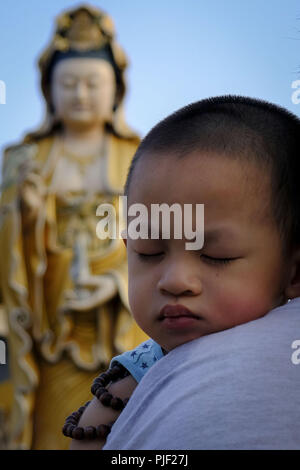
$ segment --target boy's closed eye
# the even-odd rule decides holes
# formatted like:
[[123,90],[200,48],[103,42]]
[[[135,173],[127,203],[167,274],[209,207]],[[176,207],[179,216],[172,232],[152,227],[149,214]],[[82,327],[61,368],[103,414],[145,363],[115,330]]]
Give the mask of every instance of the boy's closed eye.
[[139,260],[143,262],[155,262],[160,261],[163,257],[165,253],[164,252],[150,253],[143,253],[135,251]]
[[[205,262],[213,264],[226,264],[238,259],[240,258],[238,257],[213,257],[208,255],[202,254],[200,256]],[[141,260],[148,261],[153,261],[163,256],[164,252],[159,251],[161,252],[149,253],[144,253],[136,252],[138,256]]]
[[201,254],[201,257],[205,262],[215,264],[226,264],[238,259],[240,259],[237,257],[223,257],[225,258],[219,257],[214,257],[203,254]]

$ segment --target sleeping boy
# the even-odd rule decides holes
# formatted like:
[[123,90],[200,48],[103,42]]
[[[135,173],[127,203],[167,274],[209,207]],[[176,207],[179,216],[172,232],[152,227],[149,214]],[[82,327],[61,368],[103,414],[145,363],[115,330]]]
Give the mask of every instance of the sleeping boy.
[[[152,204],[180,205],[191,204],[194,217],[197,204],[204,204],[204,243],[201,249],[186,249],[187,238],[165,237],[131,238],[128,233],[124,237],[128,255],[129,301],[132,313],[138,324],[151,338],[136,349],[113,358],[109,375],[96,379],[92,390],[96,396],[90,403],[68,418],[64,427],[64,434],[73,438],[71,449],[101,449],[112,423],[116,420],[124,405],[123,400],[129,397],[147,370],[165,354],[188,341],[258,319],[273,309],[300,295],[299,271],[300,249],[300,189],[298,180],[300,172],[300,120],[287,110],[264,101],[238,96],[223,96],[200,101],[184,107],[157,124],[142,141],[131,163],[125,187],[129,207],[134,204],[144,204],[150,215]],[[171,226],[172,235],[175,222],[173,218]],[[148,222],[151,228],[151,215]]]

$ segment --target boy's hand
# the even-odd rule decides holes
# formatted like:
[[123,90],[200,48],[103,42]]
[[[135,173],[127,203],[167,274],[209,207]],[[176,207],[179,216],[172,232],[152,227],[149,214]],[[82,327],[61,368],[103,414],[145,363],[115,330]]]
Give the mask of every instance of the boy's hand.
[[[105,406],[95,397],[88,406],[82,415],[77,426],[83,427],[92,426],[97,426],[101,424],[108,424],[117,419],[121,412]],[[122,399],[129,398],[138,384],[131,375],[114,383],[107,387],[110,393],[114,396],[116,396]],[[70,450],[101,450],[107,440],[98,438],[90,441],[86,439],[82,440],[72,440],[70,447]]]

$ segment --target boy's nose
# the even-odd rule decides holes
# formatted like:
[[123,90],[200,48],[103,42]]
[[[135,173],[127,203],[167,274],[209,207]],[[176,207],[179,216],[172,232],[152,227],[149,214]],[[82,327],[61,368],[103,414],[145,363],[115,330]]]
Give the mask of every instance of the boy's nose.
[[158,283],[158,289],[164,294],[170,294],[175,296],[186,295],[197,295],[201,294],[202,290],[202,284],[200,279],[186,268],[187,267],[181,266],[181,267],[174,265],[168,269],[160,279]]

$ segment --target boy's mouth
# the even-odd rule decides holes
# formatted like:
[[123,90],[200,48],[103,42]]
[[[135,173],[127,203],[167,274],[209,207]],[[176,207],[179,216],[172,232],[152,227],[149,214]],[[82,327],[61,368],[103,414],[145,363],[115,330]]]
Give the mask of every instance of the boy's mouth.
[[173,319],[172,318],[188,317],[191,318],[200,319],[199,315],[197,315],[192,312],[188,309],[182,305],[178,304],[179,305],[165,305],[160,311],[158,319],[160,321],[162,321],[167,318]]

